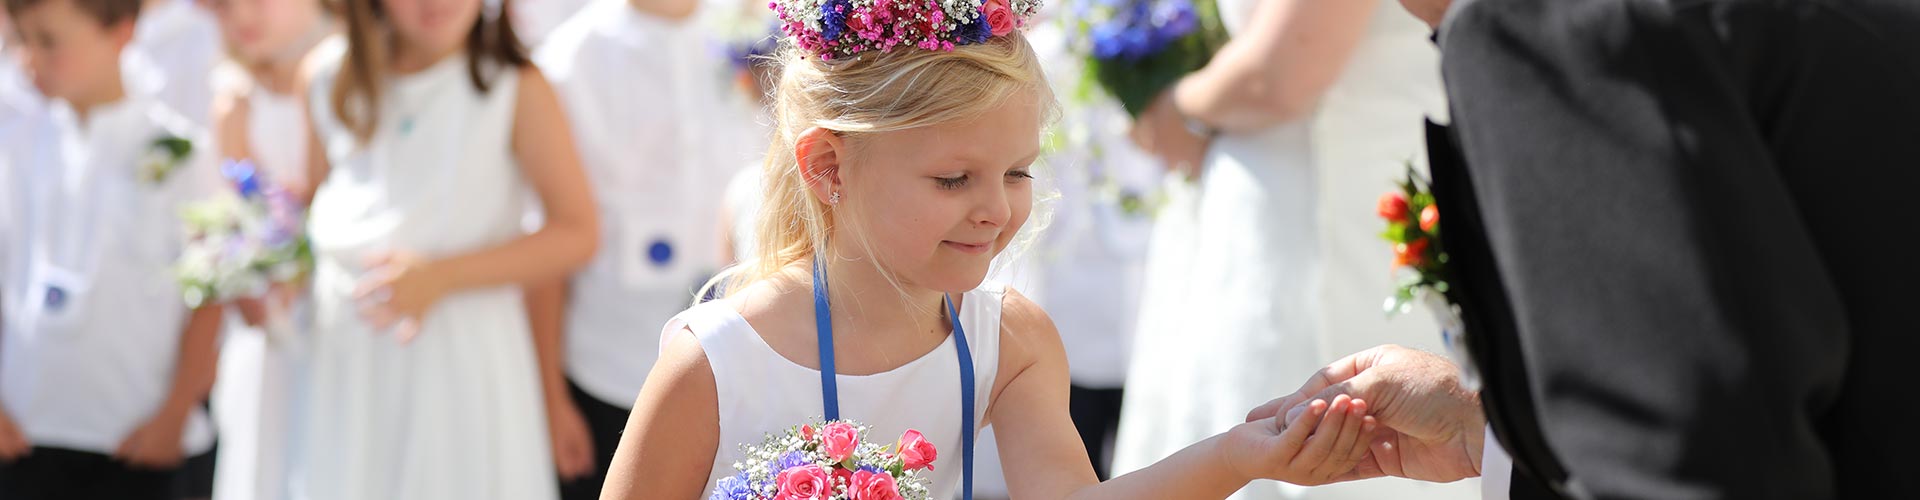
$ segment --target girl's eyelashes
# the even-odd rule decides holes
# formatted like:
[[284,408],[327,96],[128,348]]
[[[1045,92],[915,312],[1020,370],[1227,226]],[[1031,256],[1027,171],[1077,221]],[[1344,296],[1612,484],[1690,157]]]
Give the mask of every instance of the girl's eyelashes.
[[[961,174],[951,177],[933,177],[940,189],[947,190],[955,190],[966,186],[969,179],[968,174]],[[1022,168],[1008,171],[1005,175],[1009,183],[1015,183],[1022,182],[1033,179],[1033,176],[1028,169]]]

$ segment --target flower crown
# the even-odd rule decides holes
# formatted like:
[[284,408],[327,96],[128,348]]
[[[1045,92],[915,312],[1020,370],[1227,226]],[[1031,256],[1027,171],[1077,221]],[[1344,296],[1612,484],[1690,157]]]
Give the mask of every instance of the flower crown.
[[952,50],[955,46],[982,43],[994,37],[1004,35],[1025,24],[1040,8],[1040,0],[774,0],[769,5],[781,19],[783,31],[802,49],[826,60],[851,56],[868,51],[888,52],[896,47],[905,46],[929,50]]

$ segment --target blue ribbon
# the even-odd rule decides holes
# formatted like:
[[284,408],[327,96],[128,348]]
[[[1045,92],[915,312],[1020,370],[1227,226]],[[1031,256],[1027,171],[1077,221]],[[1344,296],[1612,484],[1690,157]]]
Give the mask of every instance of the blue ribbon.
[[[963,500],[973,500],[975,434],[974,420],[976,399],[975,369],[969,345],[952,298],[950,294],[942,300],[948,312],[959,362],[962,417],[961,435],[963,440]],[[816,256],[814,264],[813,289],[820,364],[822,395],[825,418],[830,421],[841,419],[839,413],[831,318],[823,261]]]

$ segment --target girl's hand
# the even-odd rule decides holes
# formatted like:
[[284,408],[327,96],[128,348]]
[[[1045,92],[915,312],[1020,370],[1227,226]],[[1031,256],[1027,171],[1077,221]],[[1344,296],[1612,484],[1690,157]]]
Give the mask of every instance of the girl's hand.
[[1378,426],[1372,417],[1366,415],[1366,402],[1340,395],[1330,403],[1324,400],[1314,400],[1289,423],[1282,427],[1279,416],[1242,424],[1228,433],[1227,444],[1222,447],[1227,464],[1244,477],[1272,479],[1305,486],[1315,486],[1337,482],[1350,473],[1365,458]]
[[362,319],[380,330],[397,327],[396,334],[403,344],[409,342],[419,333],[424,315],[446,294],[446,280],[439,275],[425,258],[411,252],[395,251],[376,255],[365,260],[368,273],[359,283],[354,294]]

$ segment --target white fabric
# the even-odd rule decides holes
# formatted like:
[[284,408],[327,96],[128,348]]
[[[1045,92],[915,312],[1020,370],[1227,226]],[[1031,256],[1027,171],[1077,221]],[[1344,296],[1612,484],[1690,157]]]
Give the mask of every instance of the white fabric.
[[0,137],[14,137],[21,134],[10,133],[14,126],[30,117],[39,110],[41,98],[28,79],[14,51],[23,49],[8,45],[4,37],[0,37]]
[[1483,487],[1481,498],[1485,500],[1506,500],[1510,497],[1511,481],[1514,463],[1510,457],[1496,438],[1490,426],[1486,430],[1483,444],[1482,471],[1481,483]]
[[217,22],[211,14],[190,0],[163,0],[157,4],[143,9],[136,23],[134,39],[122,54],[123,79],[129,94],[155,97],[200,127],[206,127],[210,122],[213,91],[211,80],[214,68],[223,57],[223,44]]
[[[186,239],[177,215],[182,205],[210,194],[219,184],[206,155],[194,155],[156,186],[142,177],[138,161],[160,137],[184,137],[205,148],[204,137],[185,120],[153,100],[132,98],[95,108],[83,123],[65,103],[51,103],[9,139],[4,155],[12,178],[3,197],[18,224],[0,244],[7,247],[3,290],[4,332],[0,334],[0,403],[34,444],[110,455],[126,437],[159,409],[171,388],[187,311],[170,270]],[[211,427],[204,412],[195,409],[184,427],[182,446],[188,454],[203,453],[212,443]],[[57,286],[66,298],[58,308],[46,301],[48,290]]]
[[592,2],[588,0],[522,0],[510,3],[512,14],[510,18],[514,24],[516,34],[525,46],[538,49],[543,46],[547,38],[553,34],[554,30],[565,23],[585,6]]
[[764,172],[760,165],[749,165],[738,170],[726,186],[723,198],[723,202],[728,220],[728,235],[732,253],[736,262],[754,258],[757,254],[757,224],[762,202],[764,183]]
[[[1241,421],[1248,409],[1291,391],[1319,367],[1345,354],[1384,342],[1435,346],[1437,335],[1426,317],[1409,317],[1387,322],[1379,306],[1390,290],[1388,245],[1376,239],[1381,224],[1373,215],[1373,202],[1402,173],[1400,161],[1420,153],[1420,115],[1439,100],[1435,56],[1424,32],[1398,6],[1382,4],[1340,80],[1324,95],[1316,113],[1307,119],[1246,136],[1224,136],[1215,141],[1203,177],[1195,185],[1175,185],[1155,230],[1134,367],[1123,415],[1116,471],[1133,470]],[[1387,479],[1315,488],[1266,483],[1245,488],[1233,498],[1470,498],[1478,486],[1470,481],[1439,485]],[[1250,14],[1253,1],[1226,1],[1220,6],[1232,30]]]
[[[556,87],[570,117],[572,131],[599,203],[603,244],[591,263],[571,280],[566,325],[567,375],[586,392],[605,403],[629,408],[658,356],[657,337],[645,334],[691,304],[698,287],[718,269],[718,213],[727,178],[736,162],[716,160],[712,114],[723,113],[721,88],[702,75],[715,75],[724,66],[704,46],[696,24],[668,21],[644,13],[621,0],[603,0],[590,5],[554,33],[534,58]],[[665,261],[650,255],[657,244],[671,250]]]
[[[824,414],[819,371],[795,363],[771,348],[757,331],[725,301],[712,301],[685,311],[668,323],[662,332],[661,343],[670,335],[695,334],[714,374],[719,405],[720,442],[705,491],[711,491],[719,479],[737,474],[731,465],[743,458],[738,445],[759,445],[766,435],[819,419]],[[962,478],[961,402],[957,399],[960,370],[954,345],[950,338],[925,355],[886,372],[863,376],[837,375],[837,387],[841,416],[870,426],[869,439],[891,442],[909,429],[920,431],[940,451],[930,474],[932,499],[953,499]],[[975,428],[984,424],[1000,357],[1001,309],[1006,287],[990,282],[963,296],[959,313],[975,366],[976,400]]]
[[[1391,245],[1378,236],[1385,226],[1374,210],[1379,195],[1397,187],[1395,181],[1405,177],[1405,160],[1424,157],[1423,114],[1445,107],[1438,74],[1438,53],[1428,37],[1431,30],[1392,1],[1379,4],[1366,34],[1335,84],[1324,95],[1310,125],[1317,185],[1315,230],[1323,276],[1317,290],[1321,356],[1315,367],[1282,371],[1289,393],[1318,367],[1359,351],[1389,342],[1442,353],[1440,330],[1425,310],[1389,318],[1381,306],[1396,282],[1390,274]],[[1301,490],[1290,485],[1278,486],[1298,498],[1321,500],[1368,500],[1388,498],[1417,498],[1425,500],[1469,500],[1479,492],[1478,478],[1440,484],[1393,478],[1387,478]]]
[[313,297],[316,321],[308,341],[309,385],[296,410],[292,487],[295,499],[542,500],[557,495],[532,341],[519,287],[507,286],[468,290],[446,296],[425,314],[420,335],[406,346],[360,320],[352,293],[367,271],[362,260],[376,252],[402,250],[437,258],[493,247],[520,237],[527,189],[510,144],[520,74],[512,68],[489,67],[491,90],[483,95],[470,83],[465,55],[454,55],[422,71],[390,79],[377,115],[379,125],[369,142],[358,141],[332,114],[325,98],[336,83],[339,59],[323,64],[311,87],[311,115],[331,168],[312,205],[309,231],[316,257]]
[[[1307,122],[1292,122],[1255,133],[1219,136],[1212,144],[1198,183],[1169,182],[1167,205],[1159,212],[1149,254],[1138,329],[1112,468],[1116,475],[1142,468],[1244,421],[1247,410],[1296,389],[1302,378],[1321,366],[1316,294],[1320,270],[1315,211],[1318,196]],[[1221,1],[1221,11],[1231,31],[1252,12],[1252,1]],[[1289,497],[1267,483],[1256,483],[1230,497],[1241,500]]]
[[[278,500],[286,495],[286,464],[291,423],[291,395],[298,371],[296,346],[284,344],[290,338],[271,339],[263,329],[245,324],[237,312],[229,311],[222,345],[218,378],[212,392],[211,405],[220,440],[213,493],[214,500]],[[247,148],[253,161],[271,181],[283,185],[305,183],[306,171],[307,123],[298,97],[274,93],[254,84],[244,71],[229,64],[221,69],[223,76],[242,79],[231,84],[240,86],[247,102]],[[290,308],[274,311],[297,339],[308,322],[309,307],[303,295]]]

